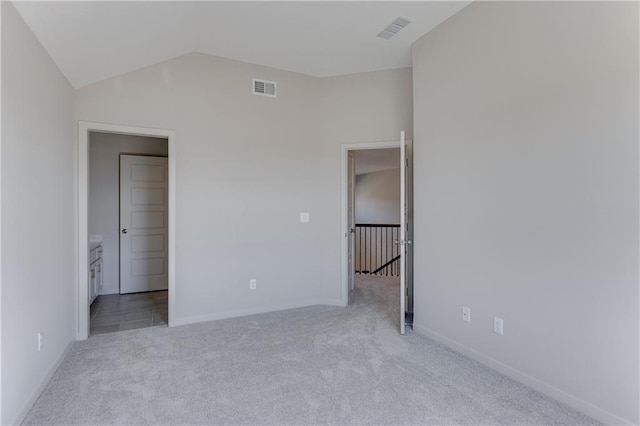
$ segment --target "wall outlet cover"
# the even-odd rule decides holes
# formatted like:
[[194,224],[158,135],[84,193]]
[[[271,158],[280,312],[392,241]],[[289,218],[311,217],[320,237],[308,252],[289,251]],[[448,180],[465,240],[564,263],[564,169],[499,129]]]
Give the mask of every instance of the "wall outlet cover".
[[471,317],[470,319],[471,312],[470,308],[466,306],[463,306],[462,309],[462,317],[463,321],[470,323]]

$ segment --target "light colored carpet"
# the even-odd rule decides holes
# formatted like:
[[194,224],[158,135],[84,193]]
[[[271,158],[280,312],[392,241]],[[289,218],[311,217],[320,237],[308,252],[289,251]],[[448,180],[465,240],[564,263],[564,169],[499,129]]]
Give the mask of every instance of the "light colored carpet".
[[26,419],[25,424],[389,424],[581,424],[598,424],[591,419],[446,348],[435,342],[410,333],[404,337],[398,334],[398,279],[359,277],[354,305],[347,308],[319,306],[172,328],[157,327],[100,335],[75,344]]

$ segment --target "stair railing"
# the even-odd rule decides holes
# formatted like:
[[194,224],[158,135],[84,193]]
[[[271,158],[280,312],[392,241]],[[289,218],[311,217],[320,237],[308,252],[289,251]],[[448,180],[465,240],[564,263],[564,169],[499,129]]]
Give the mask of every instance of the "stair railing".
[[355,272],[359,274],[365,274],[391,276],[400,276],[399,265],[400,247],[394,243],[399,240],[400,226],[396,224],[356,224],[355,241]]

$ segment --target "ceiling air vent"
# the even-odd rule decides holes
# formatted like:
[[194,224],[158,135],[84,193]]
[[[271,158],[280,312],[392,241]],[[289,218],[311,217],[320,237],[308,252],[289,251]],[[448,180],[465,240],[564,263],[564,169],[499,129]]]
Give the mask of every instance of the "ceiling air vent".
[[265,80],[257,79],[253,78],[253,94],[256,95],[266,96],[275,98],[277,95],[277,89],[276,82],[269,81]]
[[382,31],[376,36],[388,40],[395,36],[395,35],[412,22],[411,19],[403,17],[398,17],[389,25]]

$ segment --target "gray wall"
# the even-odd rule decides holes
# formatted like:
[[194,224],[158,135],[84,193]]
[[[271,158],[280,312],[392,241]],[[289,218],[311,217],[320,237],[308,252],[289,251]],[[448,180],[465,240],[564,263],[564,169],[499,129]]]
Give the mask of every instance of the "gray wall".
[[[322,139],[331,144],[340,143],[379,141],[398,141],[400,130],[406,130],[406,139],[411,139],[413,133],[412,86],[412,68],[355,74],[319,79],[320,90],[318,100],[322,107],[322,115],[325,124],[322,134]],[[339,161],[336,177],[340,178]]]
[[[1,424],[18,423],[47,381],[71,342],[75,339],[76,292],[76,160],[73,90],[46,52],[33,35],[10,2],[1,2],[2,60],[1,78],[2,92],[2,156],[1,165],[2,195],[1,317],[1,394]],[[43,333],[44,343],[41,352],[37,351],[37,332]]]
[[[79,89],[76,96],[77,119],[176,130],[177,193],[176,234],[176,315],[178,324],[319,303],[339,304],[341,295],[340,270],[340,167],[342,143],[397,139],[400,130],[411,126],[411,70],[363,74],[349,78],[321,79],[201,54],[191,54]],[[255,77],[278,82],[278,99],[251,95],[249,82]],[[311,223],[299,223],[299,212],[311,212]],[[257,278],[257,290],[249,291],[248,280]],[[378,93],[368,93],[372,83],[377,85]]]
[[103,243],[103,257],[104,285],[101,294],[110,294],[119,293],[119,189],[119,154],[139,154],[161,156],[168,156],[168,144],[166,139],[104,133],[91,133],[89,140],[89,219],[88,223],[90,235],[101,235]]
[[356,223],[363,224],[400,224],[400,169],[393,169],[361,174],[356,176],[355,191],[355,207]]
[[[471,4],[413,45],[415,117],[415,253],[417,265],[415,284],[415,325],[418,332],[429,335],[609,423],[640,422],[639,407],[638,216],[638,4],[599,2],[480,2]],[[493,315],[504,318],[504,337],[492,332]],[[472,324],[461,321],[461,305],[472,307]]]

